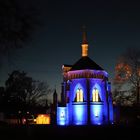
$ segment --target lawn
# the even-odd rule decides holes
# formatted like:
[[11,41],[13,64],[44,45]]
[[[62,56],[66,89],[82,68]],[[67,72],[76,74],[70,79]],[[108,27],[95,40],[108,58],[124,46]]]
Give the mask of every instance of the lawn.
[[131,126],[121,125],[103,126],[62,126],[42,125],[31,125],[25,126],[27,125],[21,126],[10,126],[6,125],[4,126],[0,126],[0,133],[1,139],[3,136],[3,139],[14,139],[12,140],[18,139],[20,140],[25,139],[23,140],[30,139],[40,139],[40,140],[45,138],[46,140],[49,139],[78,139],[82,138],[91,139],[109,139],[120,139],[124,138],[126,139],[128,138],[133,139],[139,136],[140,131],[140,127],[139,125]]

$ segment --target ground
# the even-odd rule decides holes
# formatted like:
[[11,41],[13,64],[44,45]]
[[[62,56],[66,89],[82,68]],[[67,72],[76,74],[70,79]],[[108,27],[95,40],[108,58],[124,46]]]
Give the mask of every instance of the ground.
[[29,126],[23,125],[25,126],[0,126],[0,137],[3,137],[3,139],[16,139],[20,140],[24,139],[24,140],[28,139],[32,139],[34,140],[38,139],[40,140],[45,138],[46,139],[69,139],[85,138],[88,139],[129,139],[133,139],[139,137],[140,127],[140,125],[134,125],[130,126],[124,125],[120,125],[102,126],[64,126],[64,127],[48,125],[27,125]]

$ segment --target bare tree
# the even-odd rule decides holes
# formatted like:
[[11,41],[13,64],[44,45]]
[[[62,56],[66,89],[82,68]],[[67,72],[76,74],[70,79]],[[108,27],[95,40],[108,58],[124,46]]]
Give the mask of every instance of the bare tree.
[[32,77],[28,76],[25,72],[15,71],[13,71],[10,75],[9,73],[9,77],[7,80],[5,84],[6,85],[5,90],[5,105],[10,108],[11,108],[11,111],[15,111],[14,110],[17,112],[19,110],[25,110],[30,108],[35,107],[39,105],[45,105],[46,101],[47,99],[48,101],[48,95],[52,93],[51,91],[52,91],[50,87],[46,84],[42,82],[33,80]]
[[30,39],[32,32],[38,24],[39,19],[37,15],[38,15],[36,8],[29,4],[29,1],[28,4],[24,1],[14,0],[0,0],[0,57],[6,56],[10,57],[9,56],[14,53],[12,52],[16,49],[23,47],[23,43]]
[[114,81],[115,84],[119,84],[122,85],[127,84],[127,87],[125,88],[131,87],[132,90],[133,88],[135,92],[136,102],[138,105],[140,102],[139,96],[140,92],[140,50],[135,48],[131,48],[127,49],[125,53],[124,53],[120,56],[116,65],[115,71],[116,73]]
[[42,106],[45,106],[46,105],[46,101],[48,101],[48,96],[50,96],[53,92],[53,91],[49,86],[48,84],[43,82],[37,81],[32,81],[32,89],[31,91],[27,91],[26,89],[26,96],[27,94],[26,99],[27,104],[38,104]]

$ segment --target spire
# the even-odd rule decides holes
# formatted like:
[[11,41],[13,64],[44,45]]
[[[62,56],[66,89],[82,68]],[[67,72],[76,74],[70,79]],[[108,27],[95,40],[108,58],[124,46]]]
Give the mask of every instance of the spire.
[[83,33],[82,37],[83,41],[82,39],[82,44],[88,44],[87,40],[86,27],[87,26],[83,26],[82,30],[83,28]]
[[54,105],[57,104],[57,96],[56,87],[55,90],[53,94],[53,103]]
[[86,28],[87,27],[83,26],[83,30],[82,39],[82,46],[81,44],[82,50],[82,57],[84,57],[88,56],[88,45],[86,32]]

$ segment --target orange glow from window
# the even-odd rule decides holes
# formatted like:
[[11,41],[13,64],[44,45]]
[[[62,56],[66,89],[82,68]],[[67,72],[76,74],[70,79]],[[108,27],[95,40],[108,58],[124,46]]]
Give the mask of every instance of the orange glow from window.
[[81,89],[77,89],[76,94],[76,102],[83,102],[83,90]]
[[37,118],[36,119],[36,124],[50,124],[50,115],[48,114],[39,114]]
[[97,89],[94,89],[92,95],[92,101],[95,102],[99,102],[99,94]]
[[116,65],[115,70],[116,74],[115,77],[115,81],[118,82],[124,82],[124,81],[129,79],[130,78],[132,74],[132,70],[130,66],[126,64],[122,63],[120,63]]
[[76,96],[76,98],[77,100],[75,101],[79,102],[80,101],[80,97],[79,88],[76,93],[77,98]]
[[82,101],[83,103],[83,90],[81,88],[79,91],[80,99],[79,97],[81,103]]

